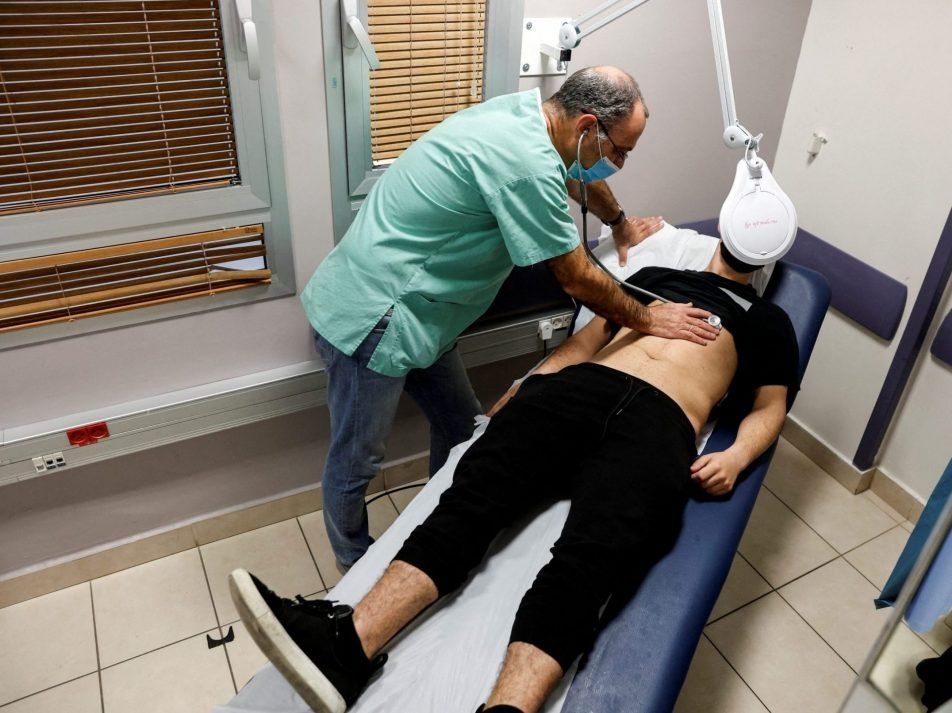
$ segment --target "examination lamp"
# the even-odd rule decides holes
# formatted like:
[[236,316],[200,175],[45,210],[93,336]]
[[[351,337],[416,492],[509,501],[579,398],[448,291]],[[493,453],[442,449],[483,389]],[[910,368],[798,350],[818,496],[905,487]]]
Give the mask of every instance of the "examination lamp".
[[[765,162],[757,154],[762,134],[754,135],[737,120],[722,10],[720,0],[707,0],[722,111],[725,127],[722,138],[729,148],[744,147],[744,157],[738,162],[733,183],[719,214],[719,233],[726,247],[738,260],[751,265],[764,265],[780,259],[792,246],[797,230],[796,211],[790,199],[777,184]],[[619,4],[621,0],[608,0],[582,16],[562,23],[558,33],[558,47],[541,44],[539,52],[556,60],[561,68],[571,59],[572,50],[578,47],[582,39],[648,1],[635,0],[596,20],[592,19]]]

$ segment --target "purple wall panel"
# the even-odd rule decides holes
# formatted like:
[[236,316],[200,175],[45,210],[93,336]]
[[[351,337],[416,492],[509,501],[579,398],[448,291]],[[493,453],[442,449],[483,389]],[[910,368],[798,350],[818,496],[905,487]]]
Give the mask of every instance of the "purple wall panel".
[[[847,317],[884,339],[891,340],[895,335],[903,314],[907,292],[905,285],[840,249],[835,247],[801,228],[798,232],[796,242],[784,259],[817,271],[827,279],[832,289],[832,306]],[[705,220],[680,226],[713,236],[718,236],[717,220]]]
[[936,334],[931,347],[931,353],[938,359],[942,361],[946,364],[952,366],[952,311],[944,319],[939,328]]
[[859,445],[853,459],[854,465],[861,470],[869,469],[874,463],[926,337],[952,273],[952,211],[950,213],[928,267],[895,354]]

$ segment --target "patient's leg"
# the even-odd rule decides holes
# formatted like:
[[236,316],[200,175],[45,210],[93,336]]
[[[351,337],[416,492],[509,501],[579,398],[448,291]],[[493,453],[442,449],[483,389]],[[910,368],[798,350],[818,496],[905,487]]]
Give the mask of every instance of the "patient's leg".
[[607,402],[602,411],[617,402],[620,396],[610,383],[602,387],[601,398],[589,383],[567,375],[531,379],[517,397],[493,419],[486,434],[469,449],[456,468],[453,484],[443,494],[435,510],[413,532],[377,584],[355,608],[354,622],[366,655],[371,657],[428,605],[457,588],[481,561],[494,537],[504,528],[547,496],[567,493],[566,466],[578,458],[579,449],[565,449],[574,434],[589,440],[598,437],[602,425],[597,404]]
[[496,705],[505,705],[514,706],[524,713],[534,713],[541,708],[542,704],[558,683],[564,672],[556,660],[536,647],[523,642],[514,642],[509,645],[504,665],[492,694],[486,704],[487,708]]
[[[633,398],[614,414],[597,449],[587,455],[572,476],[571,508],[562,533],[552,549],[552,560],[543,567],[520,605],[511,635],[510,658],[490,701],[518,706],[527,713],[536,710],[535,697],[548,695],[554,685],[547,673],[556,669],[538,664],[548,657],[558,671],[567,671],[576,657],[592,645],[601,608],[630,572],[642,571],[646,564],[656,560],[678,529],[690,481],[690,465],[694,455],[693,429],[679,408],[667,397],[642,382],[633,389]],[[525,661],[533,662],[543,677],[520,698],[517,680],[531,676],[531,668]],[[543,656],[526,657],[522,663],[513,657],[515,645],[522,643]]]
[[421,612],[439,597],[434,581],[416,567],[401,561],[393,561],[381,578],[354,609],[354,623],[364,651],[368,658],[373,658],[385,644]]

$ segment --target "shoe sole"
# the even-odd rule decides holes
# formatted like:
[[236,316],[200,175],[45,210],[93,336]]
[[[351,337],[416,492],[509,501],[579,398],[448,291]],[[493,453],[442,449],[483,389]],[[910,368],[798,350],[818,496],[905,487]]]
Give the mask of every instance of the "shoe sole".
[[229,585],[231,596],[241,619],[253,640],[295,690],[316,713],[344,713],[347,704],[334,686],[293,640],[270,609],[246,570],[236,569],[229,576]]

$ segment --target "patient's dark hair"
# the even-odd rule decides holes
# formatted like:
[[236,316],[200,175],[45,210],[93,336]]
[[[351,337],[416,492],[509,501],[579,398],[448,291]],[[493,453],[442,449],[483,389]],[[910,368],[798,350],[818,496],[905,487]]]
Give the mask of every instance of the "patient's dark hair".
[[721,257],[728,266],[735,271],[744,274],[748,274],[756,271],[762,266],[753,265],[743,262],[734,256],[729,250],[722,240],[719,244]]
[[[588,67],[577,71],[567,78],[561,87],[549,100],[555,104],[569,117],[585,114],[594,114],[607,127],[611,127],[631,113],[638,102],[644,106],[644,100],[638,84],[630,75],[622,71],[609,71],[596,67]],[[645,105],[644,110],[646,119],[649,111]]]

